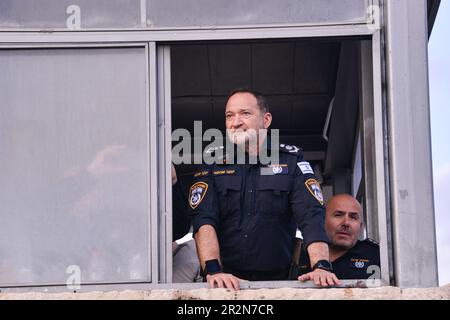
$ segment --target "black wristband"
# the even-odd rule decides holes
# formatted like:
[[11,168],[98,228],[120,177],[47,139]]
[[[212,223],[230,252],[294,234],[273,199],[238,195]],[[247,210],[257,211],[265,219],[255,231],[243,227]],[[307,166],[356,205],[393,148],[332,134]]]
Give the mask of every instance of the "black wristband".
[[209,260],[205,262],[205,275],[211,275],[223,272],[222,266],[220,264],[217,258],[212,260]]
[[331,272],[333,272],[333,270],[331,262],[327,260],[320,260],[313,266],[313,270],[317,269],[317,268]]

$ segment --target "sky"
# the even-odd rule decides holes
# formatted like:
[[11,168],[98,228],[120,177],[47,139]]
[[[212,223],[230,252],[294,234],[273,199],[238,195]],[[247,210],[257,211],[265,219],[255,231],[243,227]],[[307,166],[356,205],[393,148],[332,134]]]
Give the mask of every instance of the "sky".
[[438,256],[439,278],[439,285],[450,284],[450,210],[446,200],[450,195],[450,127],[449,123],[450,115],[449,96],[446,95],[450,92],[450,43],[448,34],[450,31],[450,0],[442,0],[429,43],[429,60],[431,125],[433,166],[434,194],[436,228]]

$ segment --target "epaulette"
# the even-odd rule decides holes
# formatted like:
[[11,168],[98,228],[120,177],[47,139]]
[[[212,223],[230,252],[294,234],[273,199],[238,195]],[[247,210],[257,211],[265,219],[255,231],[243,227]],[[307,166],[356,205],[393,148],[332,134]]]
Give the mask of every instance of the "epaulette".
[[228,161],[229,163],[229,155],[226,151],[225,147],[222,145],[218,145],[216,146],[212,146],[204,150],[204,153],[210,157],[215,158],[216,164],[220,165],[223,164],[227,164]]
[[365,238],[367,239],[363,240],[364,243],[374,246],[379,247],[379,243],[376,241],[370,238]]
[[213,154],[215,154],[217,150],[225,149],[226,148],[222,145],[218,146],[212,146],[204,150],[206,151],[203,151],[207,154],[215,155]]
[[299,146],[292,145],[280,144],[279,150],[283,152],[288,153],[295,156],[299,156],[302,155],[302,148],[298,147]]

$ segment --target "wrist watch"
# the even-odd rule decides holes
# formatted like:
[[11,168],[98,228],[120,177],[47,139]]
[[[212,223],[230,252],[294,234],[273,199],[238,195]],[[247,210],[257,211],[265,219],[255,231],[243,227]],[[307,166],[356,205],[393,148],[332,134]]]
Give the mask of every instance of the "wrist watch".
[[327,260],[319,260],[313,267],[312,269],[314,270],[318,268],[321,269],[331,272],[333,272],[333,270],[331,262]]
[[212,259],[214,260],[209,260],[205,262],[205,275],[211,275],[219,273],[222,273],[223,271],[222,267],[219,262],[218,259]]

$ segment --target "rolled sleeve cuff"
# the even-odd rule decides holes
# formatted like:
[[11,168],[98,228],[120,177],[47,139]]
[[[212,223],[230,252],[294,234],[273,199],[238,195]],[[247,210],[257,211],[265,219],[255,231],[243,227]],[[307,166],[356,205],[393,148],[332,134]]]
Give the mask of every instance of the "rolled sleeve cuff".
[[306,248],[311,244],[317,242],[323,242],[329,244],[330,244],[330,241],[324,229],[318,228],[314,228],[308,227],[310,228],[305,228],[302,232],[304,239],[305,248]]
[[203,225],[210,225],[214,227],[217,231],[217,222],[214,218],[206,216],[195,216],[193,220],[193,234],[194,236]]

